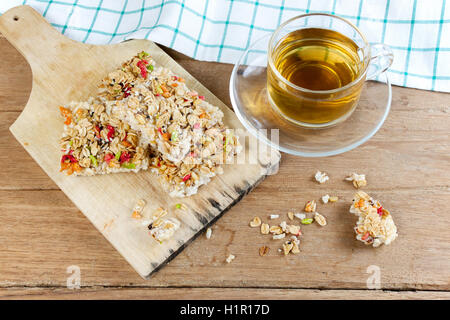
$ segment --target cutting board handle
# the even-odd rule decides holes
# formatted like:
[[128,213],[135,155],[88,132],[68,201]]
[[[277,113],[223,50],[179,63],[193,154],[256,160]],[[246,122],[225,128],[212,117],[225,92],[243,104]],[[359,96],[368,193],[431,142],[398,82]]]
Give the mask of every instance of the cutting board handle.
[[25,58],[29,63],[34,73],[44,65],[51,65],[59,56],[63,54],[63,47],[68,46],[78,46],[80,50],[86,50],[81,44],[64,36],[50,25],[38,12],[29,6],[24,5],[13,8],[4,13],[0,18],[0,31],[6,38]]

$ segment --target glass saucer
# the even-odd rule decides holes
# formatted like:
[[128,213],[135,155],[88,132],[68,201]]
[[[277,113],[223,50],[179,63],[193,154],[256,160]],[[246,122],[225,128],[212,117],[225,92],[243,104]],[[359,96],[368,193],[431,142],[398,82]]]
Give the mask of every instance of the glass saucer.
[[267,50],[270,34],[253,43],[236,64],[232,72],[230,82],[230,96],[233,108],[240,121],[250,133],[269,145],[283,152],[304,157],[319,157],[336,155],[350,150],[369,140],[380,128],[388,115],[391,105],[392,91],[390,83],[386,73],[379,74],[377,81],[366,81],[358,104],[353,113],[344,121],[330,127],[320,128],[310,128],[300,126],[286,119],[272,107],[268,99],[266,83]]

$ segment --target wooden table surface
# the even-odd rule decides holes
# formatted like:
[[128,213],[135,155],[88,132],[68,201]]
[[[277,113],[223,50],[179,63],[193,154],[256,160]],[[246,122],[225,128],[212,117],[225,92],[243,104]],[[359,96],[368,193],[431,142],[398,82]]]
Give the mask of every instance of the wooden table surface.
[[[326,158],[308,159],[283,154],[279,173],[269,177],[227,213],[214,225],[211,239],[199,237],[168,265],[148,280],[143,280],[112,247],[57,187],[14,139],[8,129],[21,112],[30,94],[32,74],[26,60],[0,35],[0,298],[113,298],[188,299],[255,298],[267,299],[392,298],[450,298],[450,216],[447,207],[450,202],[450,95],[397,87],[393,89],[392,111],[380,131],[368,142],[356,149],[341,155]],[[356,241],[352,230],[355,218],[347,212],[354,188],[342,179],[352,171],[366,173],[369,185],[363,189],[378,199],[392,212],[399,230],[399,238],[389,246],[373,249]],[[282,244],[248,227],[248,223],[255,214],[266,220],[269,213],[279,213],[284,221],[290,209],[302,210],[306,200],[317,199],[327,193],[340,196],[339,203],[323,205],[319,203],[318,211],[328,218],[328,225],[323,228],[315,224],[304,227],[300,254],[285,257],[276,251]],[[195,61],[171,50],[164,49],[223,101],[230,106],[228,83],[232,65]],[[66,288],[68,266],[78,266],[81,271],[81,289]],[[379,268],[382,290],[368,290],[366,282],[369,276],[368,267]],[[322,186],[311,179],[316,170],[326,171],[332,179]],[[259,257],[258,250],[264,244],[272,249],[266,257]],[[230,252],[237,257],[230,265],[224,262]]]

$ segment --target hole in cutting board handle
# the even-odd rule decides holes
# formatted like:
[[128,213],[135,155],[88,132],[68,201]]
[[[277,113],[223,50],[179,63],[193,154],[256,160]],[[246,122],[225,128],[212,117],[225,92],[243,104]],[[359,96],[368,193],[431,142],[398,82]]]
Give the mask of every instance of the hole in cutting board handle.
[[14,21],[18,21],[19,19],[19,17],[18,16],[14,16],[13,19]]

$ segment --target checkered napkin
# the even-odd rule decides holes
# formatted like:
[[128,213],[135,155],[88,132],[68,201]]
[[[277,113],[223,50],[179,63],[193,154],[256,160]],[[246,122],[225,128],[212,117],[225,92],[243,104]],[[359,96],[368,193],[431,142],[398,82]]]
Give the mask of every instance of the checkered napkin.
[[181,52],[196,59],[229,63],[234,63],[248,46],[257,39],[272,32],[281,23],[294,16],[311,12],[318,12],[335,14],[348,19],[359,27],[371,43],[381,42],[390,46],[394,52],[394,62],[389,72],[389,77],[393,84],[424,89],[450,92],[450,5],[445,0],[234,0],[56,0],[0,0],[0,14],[14,6],[24,4],[30,5],[38,11],[66,36],[82,42],[98,44],[115,43],[132,38],[147,38]]

